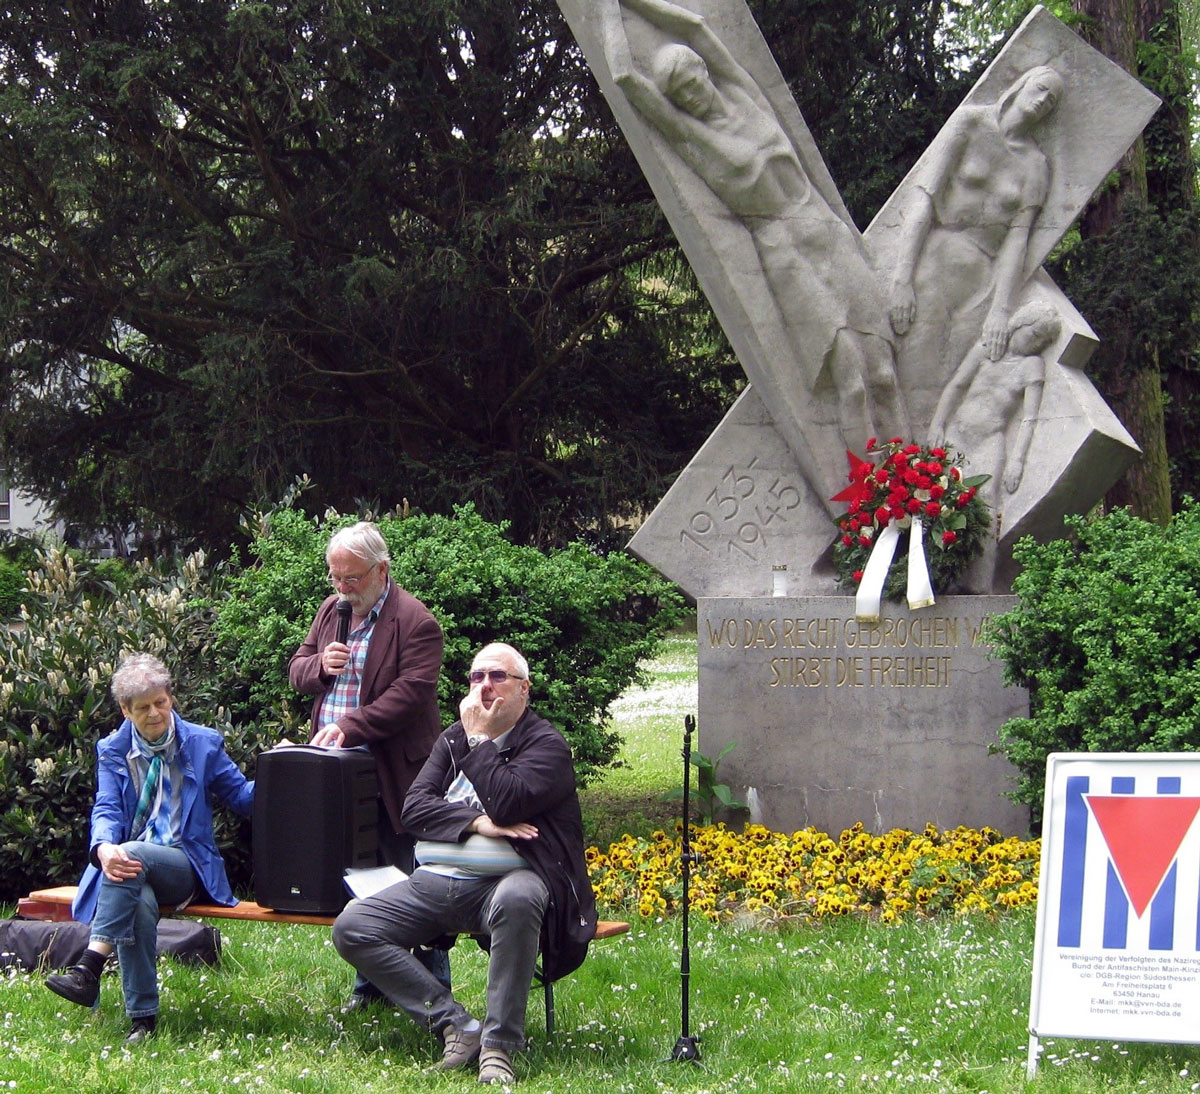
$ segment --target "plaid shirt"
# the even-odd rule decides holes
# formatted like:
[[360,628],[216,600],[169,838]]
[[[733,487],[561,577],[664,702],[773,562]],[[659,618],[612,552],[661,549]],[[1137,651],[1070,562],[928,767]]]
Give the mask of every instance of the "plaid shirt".
[[362,677],[370,641],[380,610],[388,595],[390,586],[386,583],[383,591],[362,622],[347,637],[350,655],[346,666],[335,680],[332,688],[321,697],[317,721],[318,731],[358,708]]

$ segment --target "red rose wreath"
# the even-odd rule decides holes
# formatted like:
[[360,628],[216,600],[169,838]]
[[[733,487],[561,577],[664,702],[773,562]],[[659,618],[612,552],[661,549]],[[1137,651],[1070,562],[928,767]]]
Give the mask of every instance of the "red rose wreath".
[[[867,443],[867,461],[848,452],[850,485],[831,500],[847,502],[847,513],[836,521],[840,532],[832,552],[840,586],[857,591],[875,547],[885,536],[890,542],[899,533],[899,542],[886,544],[888,562],[893,553],[913,552],[913,522],[920,522],[915,565],[927,559],[926,587],[945,590],[981,552],[991,523],[987,506],[977,495],[977,488],[989,479],[988,475],[965,477],[962,471],[963,455],[944,447],[907,444],[899,437],[880,444],[873,438]],[[913,604],[912,585],[901,566],[889,566],[881,594],[890,599],[903,599],[907,590],[912,608],[932,604],[932,591]]]

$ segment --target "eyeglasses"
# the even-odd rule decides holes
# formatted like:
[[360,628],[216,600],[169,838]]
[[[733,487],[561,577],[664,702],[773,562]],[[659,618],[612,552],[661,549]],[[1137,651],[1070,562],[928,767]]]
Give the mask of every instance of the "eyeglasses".
[[342,585],[352,588],[356,587],[364,580],[368,577],[374,568],[374,567],[361,574],[355,575],[334,575],[331,571],[327,575],[328,579],[331,585],[335,587]]
[[509,679],[521,680],[526,678],[500,669],[490,670],[471,670],[468,674],[468,680],[473,685],[480,684],[486,679],[494,686],[499,686]]

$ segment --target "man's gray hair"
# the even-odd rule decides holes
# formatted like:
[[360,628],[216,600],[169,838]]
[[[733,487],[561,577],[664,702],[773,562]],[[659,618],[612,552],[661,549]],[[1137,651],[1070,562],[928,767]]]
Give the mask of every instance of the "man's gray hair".
[[339,530],[331,537],[326,552],[326,558],[336,550],[343,549],[372,565],[391,561],[386,542],[375,524],[367,521],[361,521],[355,524]]
[[162,661],[148,653],[134,653],[123,659],[112,678],[111,693],[119,705],[126,708],[135,699],[164,688],[170,694],[172,690],[171,674]]
[[530,680],[530,672],[527,660],[515,647],[503,642],[492,642],[481,648],[475,655],[472,664],[481,657],[487,655],[494,656],[499,653],[505,654],[521,677],[526,680]]

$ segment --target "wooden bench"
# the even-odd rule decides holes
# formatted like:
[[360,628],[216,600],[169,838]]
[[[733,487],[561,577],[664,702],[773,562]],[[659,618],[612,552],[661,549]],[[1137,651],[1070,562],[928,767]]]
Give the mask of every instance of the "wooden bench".
[[[193,903],[182,909],[162,908],[163,915],[181,915],[204,919],[220,919],[323,926],[331,926],[336,916],[277,912],[250,901],[240,901],[234,906]],[[69,885],[36,890],[18,901],[17,914],[23,918],[53,922],[71,921],[71,906],[76,893],[76,886]],[[547,1037],[554,1035],[555,1015],[553,983],[545,980],[539,964],[534,977],[544,990]],[[596,926],[594,940],[607,939],[627,933],[631,929],[628,922],[599,920]]]
[[[206,919],[224,919],[331,926],[336,916],[299,914],[278,912],[265,908],[254,902],[241,901],[232,907],[213,904],[193,903],[181,910],[163,907],[163,915],[182,915]],[[76,894],[76,886],[68,885],[36,890],[18,901],[17,914],[23,918],[59,922],[71,920],[71,905]]]

